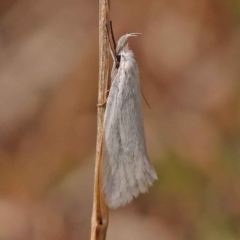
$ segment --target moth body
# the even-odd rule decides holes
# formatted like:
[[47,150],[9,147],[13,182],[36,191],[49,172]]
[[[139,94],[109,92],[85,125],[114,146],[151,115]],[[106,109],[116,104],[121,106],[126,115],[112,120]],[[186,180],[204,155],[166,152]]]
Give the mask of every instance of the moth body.
[[141,193],[145,193],[152,184],[157,178],[156,172],[149,161],[146,148],[141,101],[141,94],[138,67],[132,52],[125,43],[129,36],[137,36],[134,34],[127,34],[118,40],[117,51],[120,61],[118,69],[116,67],[116,63],[113,64],[112,75],[113,79],[106,105],[106,110],[104,120],[104,152],[102,173],[103,181],[103,189],[107,205],[111,208],[117,208],[125,205],[130,202]]

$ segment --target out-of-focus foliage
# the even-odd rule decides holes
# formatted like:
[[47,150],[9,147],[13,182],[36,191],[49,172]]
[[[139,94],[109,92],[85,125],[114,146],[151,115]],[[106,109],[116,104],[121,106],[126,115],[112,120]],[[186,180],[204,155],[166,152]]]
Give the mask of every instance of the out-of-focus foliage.
[[[110,212],[110,224],[107,239],[126,240],[136,239],[167,240],[240,240],[240,83],[240,33],[239,29],[240,17],[240,0],[149,0],[124,0],[111,2],[111,17],[116,37],[132,32],[143,32],[141,36],[129,40],[130,47],[134,52],[139,66],[142,90],[152,108],[149,110],[143,101],[147,144],[149,155],[156,168],[159,179],[150,190],[148,194],[142,195],[124,208]],[[37,239],[61,240],[89,239],[92,202],[96,128],[96,116],[98,69],[98,5],[96,1],[66,0],[13,0],[0,2],[0,183],[0,239],[19,240]]]

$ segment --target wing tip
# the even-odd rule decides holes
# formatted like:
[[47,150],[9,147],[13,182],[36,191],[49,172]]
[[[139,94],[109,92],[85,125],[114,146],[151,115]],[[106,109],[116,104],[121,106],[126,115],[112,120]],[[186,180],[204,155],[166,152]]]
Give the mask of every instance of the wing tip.
[[147,193],[150,187],[153,185],[154,181],[158,179],[155,170],[152,172],[151,179],[149,179],[149,181],[141,183],[141,187],[140,185],[136,188],[137,187],[132,187],[132,188],[126,191],[121,193],[117,192],[112,192],[108,198],[105,194],[105,201],[109,208],[113,209],[117,209],[126,205],[132,202],[134,198],[136,198],[138,197],[140,193]]

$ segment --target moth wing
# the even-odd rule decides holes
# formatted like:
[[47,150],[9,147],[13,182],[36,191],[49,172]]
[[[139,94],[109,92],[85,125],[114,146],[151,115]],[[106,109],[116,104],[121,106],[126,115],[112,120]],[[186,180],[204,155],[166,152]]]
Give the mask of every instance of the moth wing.
[[141,103],[141,95],[139,81],[139,77],[137,65],[134,59],[126,61],[123,67],[119,71],[113,82],[109,95],[105,117],[105,147],[103,165],[103,187],[106,201],[109,207],[116,208],[124,205],[128,203],[141,192],[144,193],[157,177],[156,173],[148,159],[146,148]]

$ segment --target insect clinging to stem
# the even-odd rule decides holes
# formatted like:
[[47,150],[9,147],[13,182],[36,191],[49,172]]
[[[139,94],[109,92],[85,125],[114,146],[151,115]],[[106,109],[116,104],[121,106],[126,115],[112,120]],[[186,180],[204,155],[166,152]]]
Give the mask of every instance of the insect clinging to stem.
[[112,39],[114,47],[112,47],[108,36],[113,61],[113,65],[111,73],[111,77],[112,83],[106,104],[106,109],[104,119],[104,151],[102,167],[103,191],[107,205],[111,208],[117,208],[125,205],[130,202],[141,193],[145,193],[152,184],[157,179],[157,175],[149,160],[146,148],[146,144],[142,112],[140,84],[138,67],[133,53],[129,48],[126,42],[129,37],[133,37],[139,35],[139,33],[133,33],[127,34],[121,37],[116,44],[114,39],[111,22],[110,23]]

